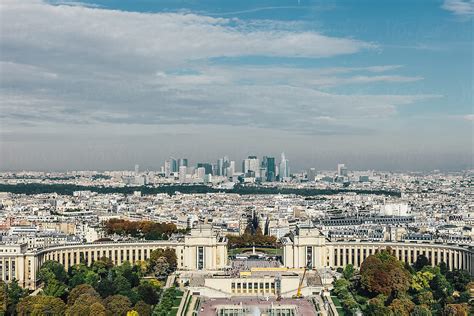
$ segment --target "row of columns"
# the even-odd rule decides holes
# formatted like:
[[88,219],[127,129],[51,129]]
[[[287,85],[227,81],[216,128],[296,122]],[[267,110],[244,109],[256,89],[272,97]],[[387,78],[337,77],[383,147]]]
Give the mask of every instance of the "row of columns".
[[[438,247],[404,247],[396,246],[391,248],[398,260],[412,264],[416,261],[418,256],[423,254],[428,258],[432,266],[438,265],[440,262],[444,262],[448,265],[449,269],[462,269],[470,271],[474,271],[472,254],[468,251],[459,249],[453,249]],[[358,268],[368,256],[375,253],[379,249],[386,249],[386,246],[367,245],[351,245],[347,246],[343,245],[340,246],[336,245],[328,249],[327,258],[327,265],[333,267],[343,267],[350,263]]]
[[1,276],[2,280],[8,282],[14,279],[14,278],[18,279],[17,274],[16,272],[19,267],[17,262],[16,257],[4,257],[0,259],[1,268],[0,266],[1,272]]
[[[124,246],[114,246],[98,247],[94,249],[94,247],[86,249],[87,248],[57,250],[46,253],[41,256],[38,256],[37,265],[38,269],[45,261],[50,260],[56,261],[64,265],[66,271],[70,267],[81,263],[82,262],[89,265],[103,257],[107,257],[109,259],[116,265],[120,265],[127,261],[133,264],[137,261],[142,261],[148,259],[152,251],[161,247],[149,245],[151,246],[135,246],[131,245],[130,247]],[[178,263],[179,265],[180,258],[177,252]]]

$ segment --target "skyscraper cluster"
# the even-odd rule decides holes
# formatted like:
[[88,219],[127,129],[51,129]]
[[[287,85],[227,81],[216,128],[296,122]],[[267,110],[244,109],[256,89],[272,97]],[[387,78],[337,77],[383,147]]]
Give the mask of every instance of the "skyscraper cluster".
[[234,179],[241,178],[257,181],[268,181],[266,182],[281,181],[290,178],[290,173],[289,162],[284,153],[282,153],[279,164],[277,164],[275,157],[265,156],[261,159],[252,154],[242,161],[241,173],[236,170],[236,163],[227,156],[218,159],[216,163],[204,162],[199,162],[194,166],[189,166],[187,157],[178,159],[171,157],[165,161],[161,171],[166,178],[178,178],[181,183],[187,182],[187,179],[192,177],[204,180],[209,180],[212,176],[225,177]]

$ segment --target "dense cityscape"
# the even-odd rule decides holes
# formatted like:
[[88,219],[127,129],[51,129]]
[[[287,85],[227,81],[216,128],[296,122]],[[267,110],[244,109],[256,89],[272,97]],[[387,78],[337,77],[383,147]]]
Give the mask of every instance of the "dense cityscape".
[[183,0],[0,0],[0,316],[474,316],[474,173],[473,42],[474,0],[390,1],[364,0],[253,0],[249,1]]
[[[298,312],[327,314],[344,313],[419,315],[443,313],[450,308],[464,309],[472,294],[469,281],[474,270],[473,251],[474,202],[472,198],[473,171],[410,173],[371,171],[352,171],[344,164],[337,164],[334,170],[320,171],[313,168],[295,173],[290,172],[288,161],[283,153],[277,166],[273,157],[264,157],[261,161],[255,155],[245,159],[240,170],[235,170],[235,162],[225,157],[214,163],[199,163],[191,167],[186,159],[168,159],[159,171],[141,171],[137,164],[132,171],[4,172],[0,174],[0,199],[2,251],[3,260],[0,269],[3,280],[35,292],[41,291],[52,297],[72,296],[77,291],[86,291],[89,296],[74,304],[67,301],[69,315],[96,314],[93,304],[115,315],[135,310],[141,315],[167,315],[167,309],[182,316],[195,310],[207,315],[213,311],[229,313],[229,308],[219,299],[237,297],[244,302],[254,296],[267,301],[272,297],[285,307],[278,310],[290,316]],[[388,251],[408,272],[404,296],[386,303],[393,294],[386,292],[387,284],[378,292],[367,285],[350,285],[356,280],[355,271],[361,273],[368,256],[376,257]],[[17,297],[4,305],[7,312],[29,308]],[[433,283],[437,275],[450,286],[444,290]],[[123,272],[119,269],[131,269],[132,277],[118,280]],[[99,262],[112,269],[108,273],[97,271]],[[76,269],[90,269],[78,282]],[[124,282],[114,290],[103,282]],[[170,296],[171,306],[163,307],[166,301],[160,294]],[[63,309],[61,302],[48,301],[43,304],[58,304],[58,310]],[[295,296],[313,298],[309,301],[295,300]],[[202,246],[196,246],[202,238],[209,240]],[[434,291],[449,291],[440,296]],[[148,280],[136,283],[136,277]],[[157,253],[161,249],[174,251]],[[262,308],[270,308],[262,302]]]

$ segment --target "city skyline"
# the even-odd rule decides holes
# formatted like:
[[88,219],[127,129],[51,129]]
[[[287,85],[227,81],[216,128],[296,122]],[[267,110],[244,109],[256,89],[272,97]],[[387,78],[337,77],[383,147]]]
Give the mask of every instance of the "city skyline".
[[149,169],[156,168],[169,156],[186,156],[196,161],[212,161],[225,153],[239,161],[250,155],[279,157],[281,151],[291,155],[292,170],[334,168],[335,163],[344,162],[358,170],[368,169],[401,171],[462,170],[473,168],[472,36],[473,2],[460,0],[432,1],[400,1],[391,3],[336,1],[241,1],[233,3],[172,1],[83,1],[79,2],[30,0],[26,1],[5,0],[1,2],[0,81],[0,170],[114,170],[131,168],[135,163]]

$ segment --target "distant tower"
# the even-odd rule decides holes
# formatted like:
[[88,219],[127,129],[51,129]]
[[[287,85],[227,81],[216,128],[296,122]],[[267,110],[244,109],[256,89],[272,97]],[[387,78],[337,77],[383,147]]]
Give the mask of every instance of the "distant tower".
[[139,173],[139,166],[137,163],[135,166],[135,175],[138,175]]
[[164,164],[164,169],[165,177],[168,178],[170,177],[172,171],[171,168],[172,168],[171,166],[171,162],[170,160],[166,160]]
[[347,176],[347,169],[345,165],[346,164],[338,164],[337,167],[337,175],[340,176]]
[[179,181],[180,183],[184,183],[186,182],[186,178],[187,168],[186,166],[180,166],[179,169]]
[[275,181],[276,173],[275,157],[269,157],[265,156],[263,159],[263,165],[266,169],[266,181],[271,182]]
[[179,158],[178,161],[178,168],[182,166],[188,167],[188,159],[186,158]]
[[258,178],[260,177],[260,164],[259,159],[255,156],[248,156],[248,158],[243,161],[242,168],[242,172],[247,176],[252,176]]
[[285,152],[281,154],[281,159],[280,163],[279,172],[280,181],[284,179],[284,178],[288,178],[290,176],[289,163],[285,156]]

